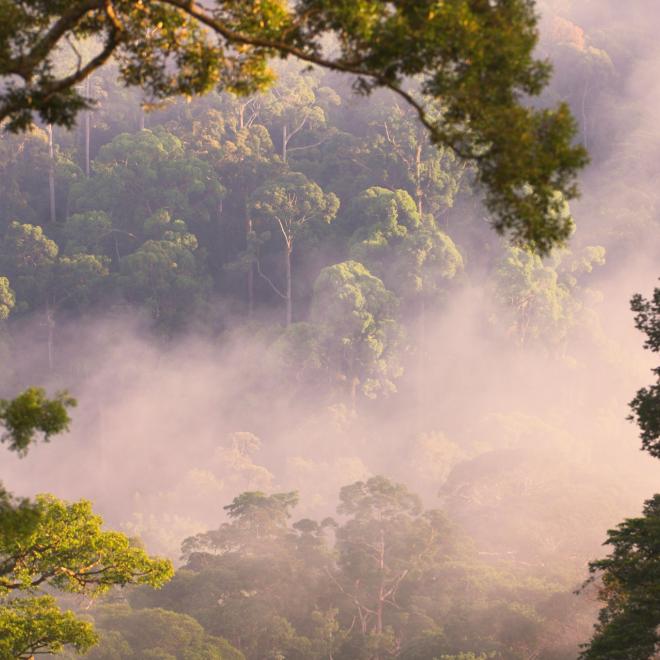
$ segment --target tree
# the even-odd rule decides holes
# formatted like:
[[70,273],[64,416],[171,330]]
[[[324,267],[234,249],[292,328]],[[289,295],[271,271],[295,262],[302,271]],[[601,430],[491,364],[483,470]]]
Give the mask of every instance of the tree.
[[583,660],[649,660],[656,657],[660,646],[660,495],[656,495],[644,503],[643,516],[626,520],[608,533],[606,544],[613,548],[608,557],[590,563],[591,582],[600,575],[599,598],[607,604],[600,612],[593,639],[580,656]]
[[318,139],[294,146],[290,146],[291,141],[304,130],[323,128],[326,123],[326,114],[323,106],[341,104],[338,95],[329,87],[320,87],[317,77],[299,67],[299,71],[291,72],[278,84],[272,87],[263,102],[261,114],[279,129],[281,145],[280,155],[283,163],[287,163],[289,152],[305,150],[321,145],[325,138]]
[[75,405],[75,400],[65,393],[60,393],[53,399],[48,399],[43,389],[32,387],[26,390],[18,396],[10,400],[0,399],[0,423],[6,431],[0,436],[0,442],[9,443],[9,449],[16,452],[20,455],[24,455],[35,439],[37,433],[41,433],[44,441],[48,442],[52,436],[68,430],[70,421],[67,409]]
[[107,243],[112,237],[114,233],[111,218],[103,211],[91,211],[83,213],[75,213],[67,218],[62,228],[62,236],[64,240],[64,252],[68,255],[87,252],[97,254],[107,251]]
[[93,164],[94,176],[74,187],[72,191],[72,208],[79,213],[104,212],[112,219],[113,231],[110,238],[102,244],[106,254],[114,258],[114,266],[118,267],[119,259],[138,248],[140,239],[148,238],[143,231],[145,221],[160,211],[168,212],[173,218],[182,219],[197,233],[216,221],[216,210],[225,192],[209,164],[188,153],[182,140],[162,127],[154,130],[145,130],[136,135],[123,133],[101,148]]
[[[655,367],[652,372],[657,376],[657,382],[649,387],[640,389],[630,405],[633,412],[631,419],[636,421],[641,430],[642,448],[655,457],[660,459],[660,367]],[[631,302],[631,308],[636,313],[635,322],[636,327],[647,335],[644,347],[656,353],[660,352],[660,288],[655,288],[652,299],[647,300],[638,294],[634,296]]]
[[[101,531],[102,519],[92,513],[91,504],[85,501],[69,504],[50,496],[40,495],[30,509],[35,521],[30,529],[23,526],[3,535],[0,541],[0,621],[5,621],[9,627],[0,627],[0,648],[23,649],[16,657],[27,657],[34,653],[55,652],[61,649],[63,644],[73,644],[79,651],[86,651],[97,640],[90,625],[80,621],[70,612],[62,612],[53,596],[42,595],[45,588],[95,597],[116,585],[137,584],[161,585],[171,577],[173,570],[170,561],[151,558],[121,533]],[[13,594],[27,594],[31,597],[17,597]]]
[[79,253],[69,256],[60,256],[57,244],[45,235],[41,227],[13,222],[8,229],[0,247],[0,265],[9,275],[15,286],[19,308],[26,310],[33,308],[43,310],[47,332],[47,356],[49,368],[54,367],[54,336],[57,312],[63,308],[88,304],[99,292],[101,284],[109,274],[107,257]]
[[370,137],[373,141],[373,158],[379,161],[385,173],[387,185],[393,188],[403,188],[414,198],[420,218],[429,213],[439,222],[441,215],[453,206],[456,196],[465,184],[465,175],[472,169],[469,162],[461,160],[449,147],[432,145],[428,133],[417,120],[411,108],[395,103],[378,106],[371,124]]
[[52,144],[51,132],[34,127],[28,132],[21,135],[4,134],[0,136],[1,174],[3,183],[0,198],[1,205],[0,220],[2,233],[8,224],[17,219],[25,223],[44,225],[64,218],[67,212],[69,190],[81,176],[80,170],[67,153],[60,145]]
[[375,275],[381,278],[388,287],[403,299],[411,301],[418,299],[423,303],[443,288],[443,284],[454,278],[463,266],[462,257],[450,237],[438,228],[433,217],[420,215],[412,198],[404,189],[392,191],[381,187],[371,187],[360,194],[353,203],[350,214],[360,219],[358,228],[351,239],[350,253],[352,258],[362,263]]
[[[652,660],[660,650],[660,493],[645,502],[642,516],[626,520],[608,533],[605,544],[612,547],[611,553],[604,559],[594,561],[589,564],[590,577],[585,586],[599,579],[598,597],[605,605],[600,611],[593,638],[579,657],[583,660]],[[660,426],[660,384],[641,389],[630,405],[634,413],[630,419],[637,421],[641,432],[642,448],[656,458],[660,458],[659,430]],[[637,294],[632,298],[631,307],[636,314],[635,326],[646,334],[645,347],[653,352],[660,352],[660,289],[656,288],[652,299],[648,300]],[[660,366],[652,372],[660,376]]]
[[395,381],[402,373],[398,354],[401,342],[402,331],[396,319],[397,300],[380,279],[371,274],[363,265],[355,261],[346,261],[323,269],[315,282],[310,319],[316,327],[317,345],[324,368],[347,386],[351,404],[354,410],[358,391],[369,398],[396,391]]
[[[0,487],[0,651],[3,657],[28,658],[37,653],[55,653],[61,651],[64,645],[72,645],[80,654],[86,651],[98,640],[91,625],[76,618],[72,612],[61,610],[55,598],[44,590],[81,594],[92,597],[106,592],[115,585],[140,584],[160,586],[172,576],[173,568],[169,561],[150,557],[121,533],[102,531],[102,518],[93,514],[90,503],[85,501],[70,504],[49,495],[39,495],[34,502],[15,498]],[[24,454],[40,432],[46,442],[52,435],[66,430],[70,422],[67,409],[76,403],[64,393],[47,400],[42,389],[30,388],[14,399],[0,401],[0,424],[6,429],[0,440],[9,443],[9,449]]]
[[[575,174],[587,161],[584,149],[571,143],[576,129],[567,106],[538,110],[524,103],[526,97],[538,95],[549,80],[549,66],[532,58],[537,36],[534,3],[530,0],[491,3],[480,0],[453,0],[447,3],[374,0],[371,4],[338,5],[332,0],[301,0],[293,5],[280,1],[214,3],[211,7],[181,0],[161,0],[146,4],[115,0],[79,0],[45,4],[37,0],[6,8],[0,39],[0,75],[5,83],[0,99],[0,118],[10,130],[25,130],[37,114],[46,122],[71,126],[78,112],[91,104],[76,86],[114,56],[124,83],[142,87],[153,99],[206,92],[214,87],[246,93],[262,88],[272,80],[268,58],[292,56],[304,62],[355,75],[355,88],[364,94],[381,87],[393,91],[415,109],[434,142],[451,147],[462,158],[475,160],[495,228],[544,252],[569,237],[571,227],[555,214],[558,190],[568,200],[576,195]],[[79,57],[74,68],[62,71],[55,62],[65,48],[84,38],[96,38],[98,46],[95,56]],[[325,48],[326,38],[333,37],[334,49]],[[405,83],[413,79],[421,95]]]
[[98,640],[90,623],[77,619],[72,612],[63,612],[58,608],[56,600],[51,595],[24,599],[20,598],[12,599],[9,606],[0,605],[0,651],[2,657],[23,660],[33,659],[35,654],[44,653],[59,653],[68,645],[72,646],[78,654],[82,654],[89,650]]
[[[302,633],[310,615],[316,609],[319,586],[324,583],[331,558],[324,539],[324,529],[333,523],[327,520],[320,524],[306,519],[290,525],[291,512],[298,502],[298,496],[295,492],[268,494],[254,491],[242,493],[225,508],[230,519],[218,528],[185,540],[182,547],[186,565],[160,595],[137,592],[136,604],[158,605],[193,615],[212,635],[225,637],[249,658],[276,658],[278,653],[299,660],[318,656],[310,656],[310,641]],[[316,631],[321,638],[323,626],[314,624],[308,632]]]
[[89,660],[107,660],[118,657],[128,660],[140,660],[144,658],[174,658],[181,658],[187,660],[244,660],[244,656],[229,644],[226,640],[208,635],[197,621],[188,615],[173,612],[158,608],[148,608],[133,610],[126,604],[100,606],[93,611],[94,619],[101,634],[101,643],[88,654]]
[[591,246],[575,252],[566,249],[553,251],[545,261],[530,250],[509,246],[496,268],[494,281],[495,297],[509,312],[504,317],[509,324],[508,332],[514,336],[521,346],[541,340],[546,346],[564,346],[569,332],[576,324],[583,306],[581,299],[581,280],[597,266],[605,264],[605,248],[598,246]]
[[146,303],[155,321],[166,330],[171,330],[184,323],[192,311],[200,302],[203,293],[208,287],[208,279],[205,277],[196,253],[197,247],[196,238],[186,232],[184,223],[181,232],[172,232],[159,240],[151,239],[142,244],[139,249],[121,259],[118,281],[127,299],[132,302]]
[[280,230],[284,245],[285,288],[284,293],[262,272],[257,259],[258,273],[268,281],[273,289],[286,303],[286,325],[290,326],[293,316],[292,285],[292,257],[295,244],[303,235],[311,236],[323,226],[333,221],[339,207],[339,199],[332,193],[325,194],[318,184],[308,180],[302,173],[289,173],[267,182],[252,195],[250,205],[254,217],[273,225]]
[[420,499],[401,484],[393,483],[381,475],[341,488],[337,512],[350,518],[337,530],[338,572],[334,582],[351,604],[357,621],[356,629],[371,651],[366,657],[377,659],[392,654],[400,647],[410,591],[402,598],[406,582],[416,582],[437,559],[451,552],[456,541],[447,521],[439,511],[423,511]]

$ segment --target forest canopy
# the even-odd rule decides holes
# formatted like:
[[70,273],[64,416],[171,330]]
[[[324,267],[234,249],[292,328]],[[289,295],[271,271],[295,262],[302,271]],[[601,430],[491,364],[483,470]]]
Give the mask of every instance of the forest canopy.
[[[648,295],[660,258],[657,177],[658,46],[654,26],[614,0],[475,0],[318,2],[0,1],[0,254],[0,445],[4,454],[0,493],[0,657],[27,658],[40,652],[100,660],[571,660],[651,660],[659,644],[657,464],[660,290]],[[574,201],[575,178],[588,146],[594,164],[580,183],[585,199]],[[654,0],[638,0],[655,17]]]
[[544,253],[568,239],[572,225],[561,213],[562,204],[577,195],[576,174],[587,161],[585,149],[573,144],[576,126],[565,103],[553,109],[535,109],[526,100],[539,94],[549,80],[550,66],[532,56],[537,40],[537,19],[533,1],[488,2],[483,0],[339,3],[322,0],[197,3],[180,0],[133,2],[118,0],[77,0],[73,2],[2,2],[0,70],[4,86],[0,95],[0,119],[9,131],[25,130],[37,115],[46,123],[72,126],[78,113],[94,103],[78,85],[113,57],[123,84],[143,87],[150,102],[178,94],[189,96],[215,89],[244,95],[265,89],[274,79],[270,58],[292,56],[302,62],[353,75],[353,88],[364,95],[381,88],[389,89],[413,107],[434,143],[451,147],[461,157],[475,162],[495,229]]

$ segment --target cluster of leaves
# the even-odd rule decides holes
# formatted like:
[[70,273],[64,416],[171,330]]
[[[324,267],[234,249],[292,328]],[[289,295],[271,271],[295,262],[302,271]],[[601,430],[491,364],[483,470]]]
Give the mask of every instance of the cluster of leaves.
[[[91,624],[78,618],[72,611],[62,611],[52,591],[79,594],[92,598],[105,593],[113,587],[134,584],[161,586],[172,576],[173,568],[168,560],[151,558],[122,533],[102,531],[102,519],[93,513],[89,502],[66,503],[48,495],[40,495],[34,501],[14,498],[0,486],[0,656],[8,658],[29,658],[38,653],[58,653],[68,644],[82,654],[96,643],[97,637]],[[9,449],[24,455],[39,433],[47,440],[53,435],[66,430],[70,421],[67,410],[76,402],[63,392],[54,399],[47,399],[42,389],[30,388],[11,401],[0,400],[0,423],[4,429],[2,440],[9,443]]]
[[[640,389],[630,405],[633,412],[632,419],[636,421],[641,430],[642,448],[655,457],[660,459],[660,367],[656,367],[652,371],[657,378],[657,382],[648,387]],[[635,322],[638,329],[646,334],[645,348],[656,353],[660,352],[660,288],[656,288],[652,299],[646,301],[639,293],[633,297],[631,304],[632,310],[636,313]]]

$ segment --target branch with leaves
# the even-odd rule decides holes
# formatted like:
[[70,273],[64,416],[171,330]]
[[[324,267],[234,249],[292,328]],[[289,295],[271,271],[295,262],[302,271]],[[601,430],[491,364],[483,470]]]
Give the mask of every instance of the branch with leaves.
[[[577,195],[576,174],[587,162],[586,150],[572,143],[577,128],[566,105],[537,111],[522,100],[539,94],[549,80],[550,66],[532,58],[537,39],[537,17],[529,0],[496,3],[468,0],[406,2],[378,0],[367,7],[359,3],[347,5],[325,0],[197,3],[186,0],[131,2],[124,0],[84,0],[47,4],[33,0],[10,7],[0,30],[0,118],[10,130],[25,130],[37,114],[43,121],[71,126],[78,112],[92,105],[75,86],[114,56],[125,84],[142,87],[151,99],[204,93],[214,88],[248,94],[268,86],[275,77],[268,64],[271,57],[294,57],[308,64],[355,76],[354,89],[365,95],[378,88],[390,90],[412,107],[434,143],[450,146],[461,157],[475,161],[495,229],[544,253],[568,238],[573,224],[558,213],[559,199],[568,200]],[[104,46],[84,64],[74,48],[72,72],[59,73],[57,64],[69,43],[93,38]],[[323,47],[330,38],[336,45],[333,51]]]

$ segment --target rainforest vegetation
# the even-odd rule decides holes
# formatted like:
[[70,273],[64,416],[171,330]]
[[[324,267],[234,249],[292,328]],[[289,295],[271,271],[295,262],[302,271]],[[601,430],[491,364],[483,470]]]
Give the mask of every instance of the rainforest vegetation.
[[29,658],[41,653],[98,660],[650,660],[660,655],[660,495],[656,494],[660,450],[660,293],[660,201],[655,178],[660,146],[655,114],[660,53],[650,23],[628,15],[614,0],[343,2],[320,0],[244,2],[0,1],[0,439],[4,456],[0,494],[0,658]]

